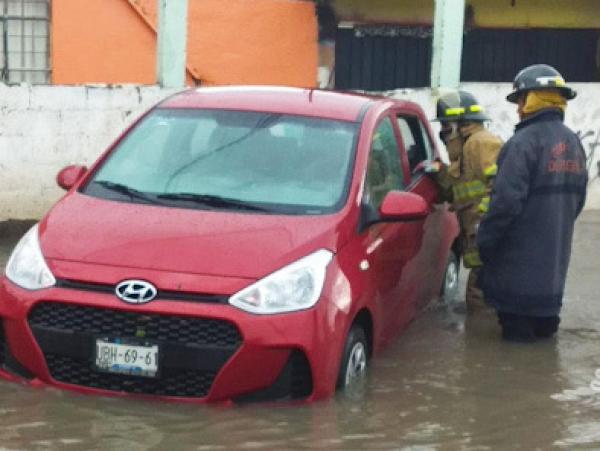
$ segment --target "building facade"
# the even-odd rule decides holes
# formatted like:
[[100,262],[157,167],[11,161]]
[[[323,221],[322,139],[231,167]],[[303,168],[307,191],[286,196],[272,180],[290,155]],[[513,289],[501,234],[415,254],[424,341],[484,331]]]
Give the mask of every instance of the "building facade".
[[[571,82],[595,82],[600,80],[599,60],[600,16],[598,12],[598,2],[594,0],[459,0],[454,3],[465,10],[448,9],[450,15],[459,13],[463,15],[461,59],[460,67],[443,67],[445,71],[453,70],[460,71],[456,79],[465,82],[509,82],[519,69],[528,65],[541,62],[553,65]],[[332,4],[336,12],[338,25],[335,42],[335,60],[329,61],[329,67],[335,70],[335,87],[341,89],[388,90],[398,88],[431,86],[435,7],[449,0],[334,0]]]
[[[250,84],[275,84],[305,86],[322,86],[375,91],[434,86],[432,62],[435,58],[436,10],[443,4],[452,4],[439,14],[443,16],[459,16],[459,28],[441,38],[441,52],[458,51],[460,62],[442,70],[458,72],[455,79],[466,82],[509,82],[518,69],[529,64],[544,62],[557,67],[568,81],[595,82],[600,80],[599,59],[600,18],[597,0],[334,0],[188,0],[187,85]],[[127,83],[152,85],[156,83],[157,0],[0,0],[0,80],[6,83],[60,84]],[[454,38],[462,32],[457,41],[460,49],[445,45],[448,35]]]
[[[0,0],[0,80],[10,85],[19,83],[75,85],[80,84],[156,84],[157,0]],[[310,1],[280,0],[188,0],[187,85],[245,84],[274,84],[304,86],[315,86],[317,66],[317,21],[314,2]]]

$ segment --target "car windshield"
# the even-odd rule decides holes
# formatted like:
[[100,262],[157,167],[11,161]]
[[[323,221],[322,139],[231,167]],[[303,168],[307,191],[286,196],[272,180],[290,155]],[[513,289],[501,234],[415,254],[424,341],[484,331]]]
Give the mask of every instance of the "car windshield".
[[222,110],[157,109],[145,117],[119,144],[96,172],[83,191],[88,195],[121,201],[151,203],[188,208],[240,209],[295,214],[320,214],[336,211],[346,200],[353,162],[357,124],[347,122],[272,113]]

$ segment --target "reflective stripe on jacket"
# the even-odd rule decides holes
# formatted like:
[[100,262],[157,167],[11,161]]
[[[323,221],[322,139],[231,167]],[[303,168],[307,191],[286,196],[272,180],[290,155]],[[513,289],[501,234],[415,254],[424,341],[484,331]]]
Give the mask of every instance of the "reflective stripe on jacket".
[[438,180],[442,188],[450,188],[452,205],[457,214],[461,227],[461,235],[463,250],[463,261],[466,267],[472,268],[481,266],[476,243],[476,233],[482,215],[488,202],[492,181],[497,171],[496,160],[503,142],[479,123],[472,123],[460,130],[467,135],[461,156],[458,160],[452,162],[449,168],[441,173]]

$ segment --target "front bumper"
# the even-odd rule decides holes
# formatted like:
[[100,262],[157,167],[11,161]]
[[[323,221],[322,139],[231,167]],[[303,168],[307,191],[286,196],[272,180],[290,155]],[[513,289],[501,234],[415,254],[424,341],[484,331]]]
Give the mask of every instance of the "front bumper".
[[[252,401],[256,400],[299,399],[313,400],[330,396],[334,393],[346,324],[346,316],[324,297],[313,309],[292,313],[264,316],[244,312],[229,305],[164,299],[134,306],[123,303],[110,293],[86,291],[71,287],[56,287],[35,292],[23,290],[4,278],[0,282],[0,377],[81,392],[106,395],[135,396],[194,402]],[[95,366],[95,341],[104,338],[142,340],[159,345],[161,356],[157,376],[152,378],[100,372]]]

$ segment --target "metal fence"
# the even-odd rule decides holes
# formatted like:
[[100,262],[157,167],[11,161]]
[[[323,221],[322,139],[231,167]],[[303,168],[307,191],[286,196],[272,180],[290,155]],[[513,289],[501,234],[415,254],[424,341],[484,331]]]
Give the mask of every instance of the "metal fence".
[[593,29],[473,29],[465,34],[463,47],[461,81],[511,82],[518,71],[529,64],[544,63],[554,66],[570,82],[594,82],[599,80],[598,64],[597,60],[600,31]]
[[335,86],[340,89],[388,90],[407,87],[424,87],[430,85],[432,33],[431,27],[420,27],[385,25],[341,26],[337,29],[336,43]]
[[[518,71],[529,64],[544,63],[555,66],[567,80],[573,82],[594,82],[600,80],[600,29],[485,29],[471,29],[465,33],[462,53],[461,80],[472,82],[511,82]],[[367,25],[343,24],[338,27],[336,38],[335,84],[337,89],[357,89],[378,91],[409,87],[424,87],[430,85],[432,33],[431,27],[392,25]]]
[[9,84],[17,84],[23,82],[34,84],[45,84],[49,82],[50,74],[49,43],[49,34],[50,0],[0,0],[0,81]]

